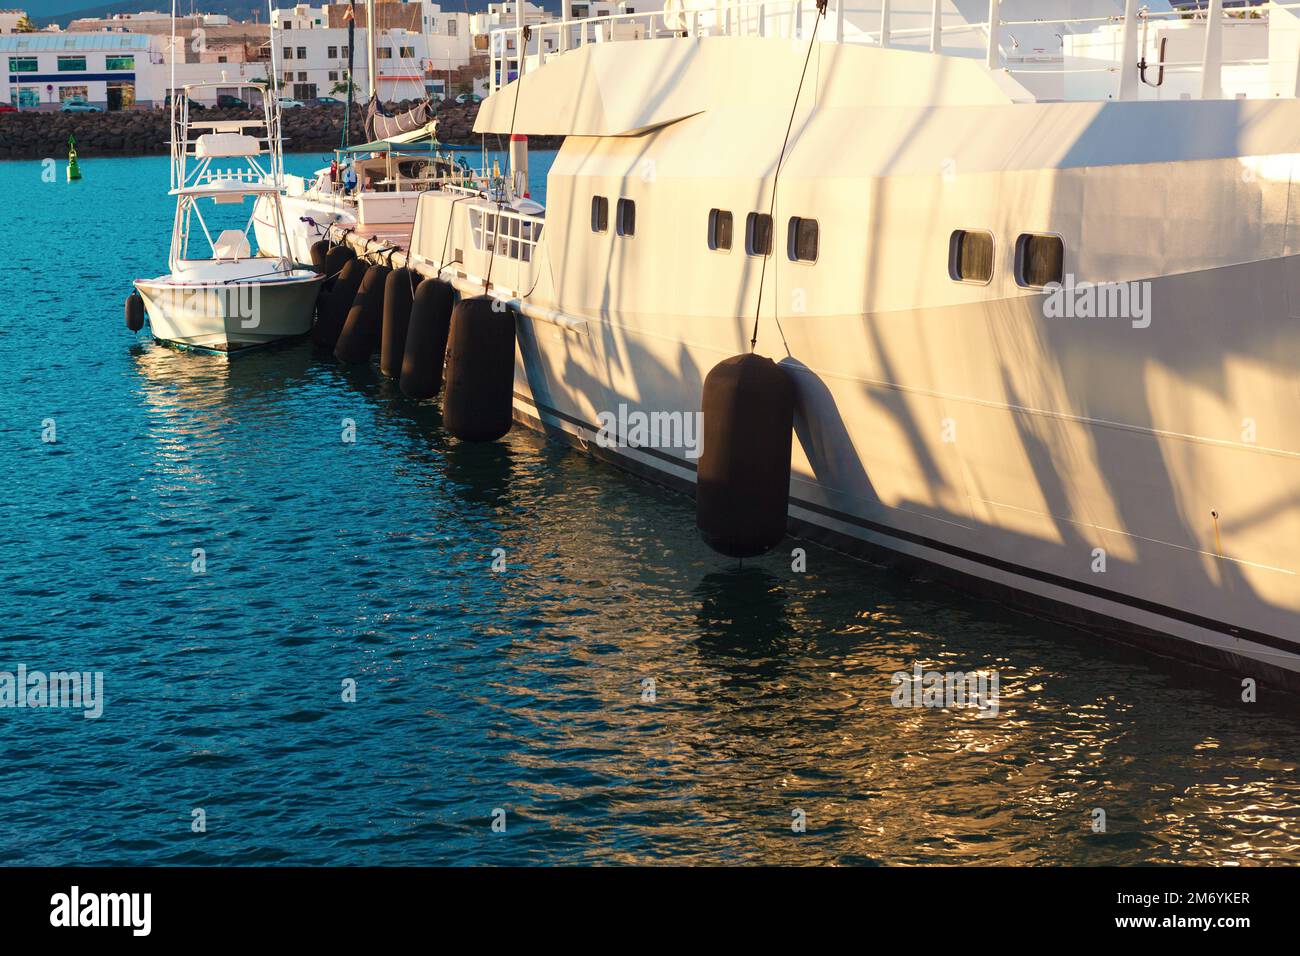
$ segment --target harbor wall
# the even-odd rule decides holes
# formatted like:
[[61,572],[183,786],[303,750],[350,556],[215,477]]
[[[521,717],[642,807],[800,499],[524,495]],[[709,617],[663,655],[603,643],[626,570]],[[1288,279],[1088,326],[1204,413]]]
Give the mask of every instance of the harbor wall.
[[[97,113],[69,113],[34,111],[0,113],[0,160],[58,158],[66,156],[69,136],[75,136],[79,154],[83,157],[110,156],[166,155],[168,151],[168,111],[161,109]],[[336,106],[314,106],[283,110],[285,152],[328,152],[341,144],[344,110]],[[479,105],[446,103],[439,106],[439,139],[450,144],[479,144],[479,139],[472,131]],[[249,115],[240,111],[208,109],[196,114],[196,119],[232,119]],[[364,142],[360,109],[353,109],[351,117],[351,143]],[[494,137],[489,137],[488,148],[495,148]],[[539,148],[556,145],[538,143]]]

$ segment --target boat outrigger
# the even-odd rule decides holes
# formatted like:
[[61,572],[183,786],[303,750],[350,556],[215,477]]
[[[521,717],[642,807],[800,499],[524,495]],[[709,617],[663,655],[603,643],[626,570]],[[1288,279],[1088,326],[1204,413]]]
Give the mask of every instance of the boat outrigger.
[[[187,347],[227,352],[308,333],[312,326],[317,295],[323,277],[282,252],[290,248],[281,201],[283,173],[279,107],[272,91],[258,83],[237,83],[237,95],[260,106],[260,116],[250,119],[191,121],[189,111],[190,100],[211,84],[191,84],[172,100],[171,195],[177,198],[167,276],[134,281],[156,339]],[[242,206],[252,199],[255,203],[242,228],[225,228],[214,235],[208,219],[231,215],[227,207]],[[254,214],[264,220],[276,241],[253,250]],[[207,250],[191,248],[206,242]],[[220,83],[224,93],[232,84]]]

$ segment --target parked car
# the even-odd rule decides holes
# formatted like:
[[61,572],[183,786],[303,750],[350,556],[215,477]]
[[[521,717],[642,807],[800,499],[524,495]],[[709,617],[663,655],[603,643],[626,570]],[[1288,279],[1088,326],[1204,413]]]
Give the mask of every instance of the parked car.
[[286,98],[281,98],[279,102],[281,107],[286,109],[293,108],[302,108],[306,104],[299,100]]
[[[188,105],[190,112],[201,111],[206,109],[205,105],[189,98]],[[170,110],[171,108],[171,95],[169,94],[165,97],[164,104],[164,108]]]
[[70,98],[62,102],[60,109],[61,112],[78,113],[102,113],[103,109],[101,107],[91,104],[80,98]]
[[344,101],[331,96],[317,97],[313,102],[313,105],[320,106],[341,106],[345,105]]
[[11,104],[5,103],[0,103],[0,113],[18,112],[17,108]]
[[242,99],[233,95],[227,94],[218,94],[216,102],[217,108],[224,109],[229,109],[246,110],[250,109],[249,104]]
[[482,101],[482,97],[477,94],[471,93],[460,93],[455,99],[455,103],[462,105],[470,103],[479,103]]

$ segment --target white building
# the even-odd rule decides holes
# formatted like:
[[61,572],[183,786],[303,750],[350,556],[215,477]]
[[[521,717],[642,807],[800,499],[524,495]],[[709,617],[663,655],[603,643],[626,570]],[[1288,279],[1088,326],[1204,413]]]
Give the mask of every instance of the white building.
[[[275,52],[285,94],[295,99],[306,100],[321,96],[345,97],[348,65],[348,29],[320,28],[286,30],[275,35]],[[401,30],[390,30],[383,33],[377,45],[378,94],[383,101],[396,101],[422,98],[426,92],[424,65],[428,59],[428,48],[422,35]],[[369,87],[369,68],[366,50],[367,34],[366,29],[355,29],[354,34],[355,50],[352,57],[353,80],[357,89],[357,97],[363,99]]]
[[442,79],[437,74],[459,69],[469,64],[472,51],[471,15],[465,12],[443,11],[440,5],[426,0],[422,0],[422,25],[427,47],[426,77],[436,81]]
[[0,34],[6,34],[15,33],[19,23],[23,21],[27,16],[26,11],[19,9],[0,9]]
[[152,102],[165,96],[165,81],[161,81],[162,50],[156,36],[120,33],[73,34],[40,32],[0,35],[0,52],[5,68],[0,74],[0,100],[22,108],[57,109],[64,100],[78,98],[109,110],[130,109],[139,102]]
[[[645,38],[652,33],[662,34],[668,31],[661,18],[665,0],[564,0],[566,16],[556,16],[528,0],[522,0],[524,23],[534,28],[525,57],[535,66],[539,56],[559,52],[561,48],[574,49],[581,43]],[[495,42],[503,74],[497,78],[499,85],[513,80],[518,75],[518,54],[515,34],[508,32],[518,27],[518,0],[489,4],[485,13],[473,15],[472,22],[476,50],[487,53]],[[583,26],[566,25],[564,21],[585,20],[592,17],[609,18]],[[493,39],[493,31],[508,31]],[[567,44],[562,41],[567,33]]]
[[[444,95],[449,72],[469,64],[471,44],[468,13],[444,13],[439,4],[421,0],[419,13],[406,16],[405,23],[418,29],[392,28],[383,30],[376,45],[377,91],[383,101],[417,100],[427,94]],[[344,97],[348,55],[348,30],[341,5],[315,7],[304,4],[274,11],[272,21],[276,26],[276,55],[286,94],[302,101],[318,96]],[[363,99],[369,86],[368,31],[363,25],[354,28],[353,75],[358,97]],[[359,22],[364,23],[360,3],[357,9]]]

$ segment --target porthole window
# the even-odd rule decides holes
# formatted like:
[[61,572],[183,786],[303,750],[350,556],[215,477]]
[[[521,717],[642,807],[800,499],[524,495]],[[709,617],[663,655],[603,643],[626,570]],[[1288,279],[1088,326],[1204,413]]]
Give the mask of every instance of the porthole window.
[[633,236],[635,232],[636,211],[635,202],[628,199],[619,199],[617,206],[617,217],[616,224],[618,234],[622,236]]
[[591,206],[591,228],[594,233],[601,233],[608,231],[608,216],[609,210],[607,198],[602,196],[593,196]]
[[949,254],[949,275],[953,281],[986,284],[991,281],[994,265],[994,237],[990,232],[974,230],[956,230],[951,234]]
[[766,256],[771,254],[772,240],[772,218],[767,214],[751,213],[747,215],[746,236],[746,251],[749,256]]
[[1049,284],[1062,282],[1064,252],[1063,241],[1058,236],[1039,234],[1023,234],[1017,239],[1016,256],[1016,274],[1018,283],[1024,287],[1041,288]]
[[815,262],[818,256],[819,228],[816,220],[791,217],[788,228],[787,246],[788,258],[793,261]]
[[732,243],[732,226],[733,220],[731,212],[714,208],[709,212],[708,237],[709,248],[716,251],[730,251]]

